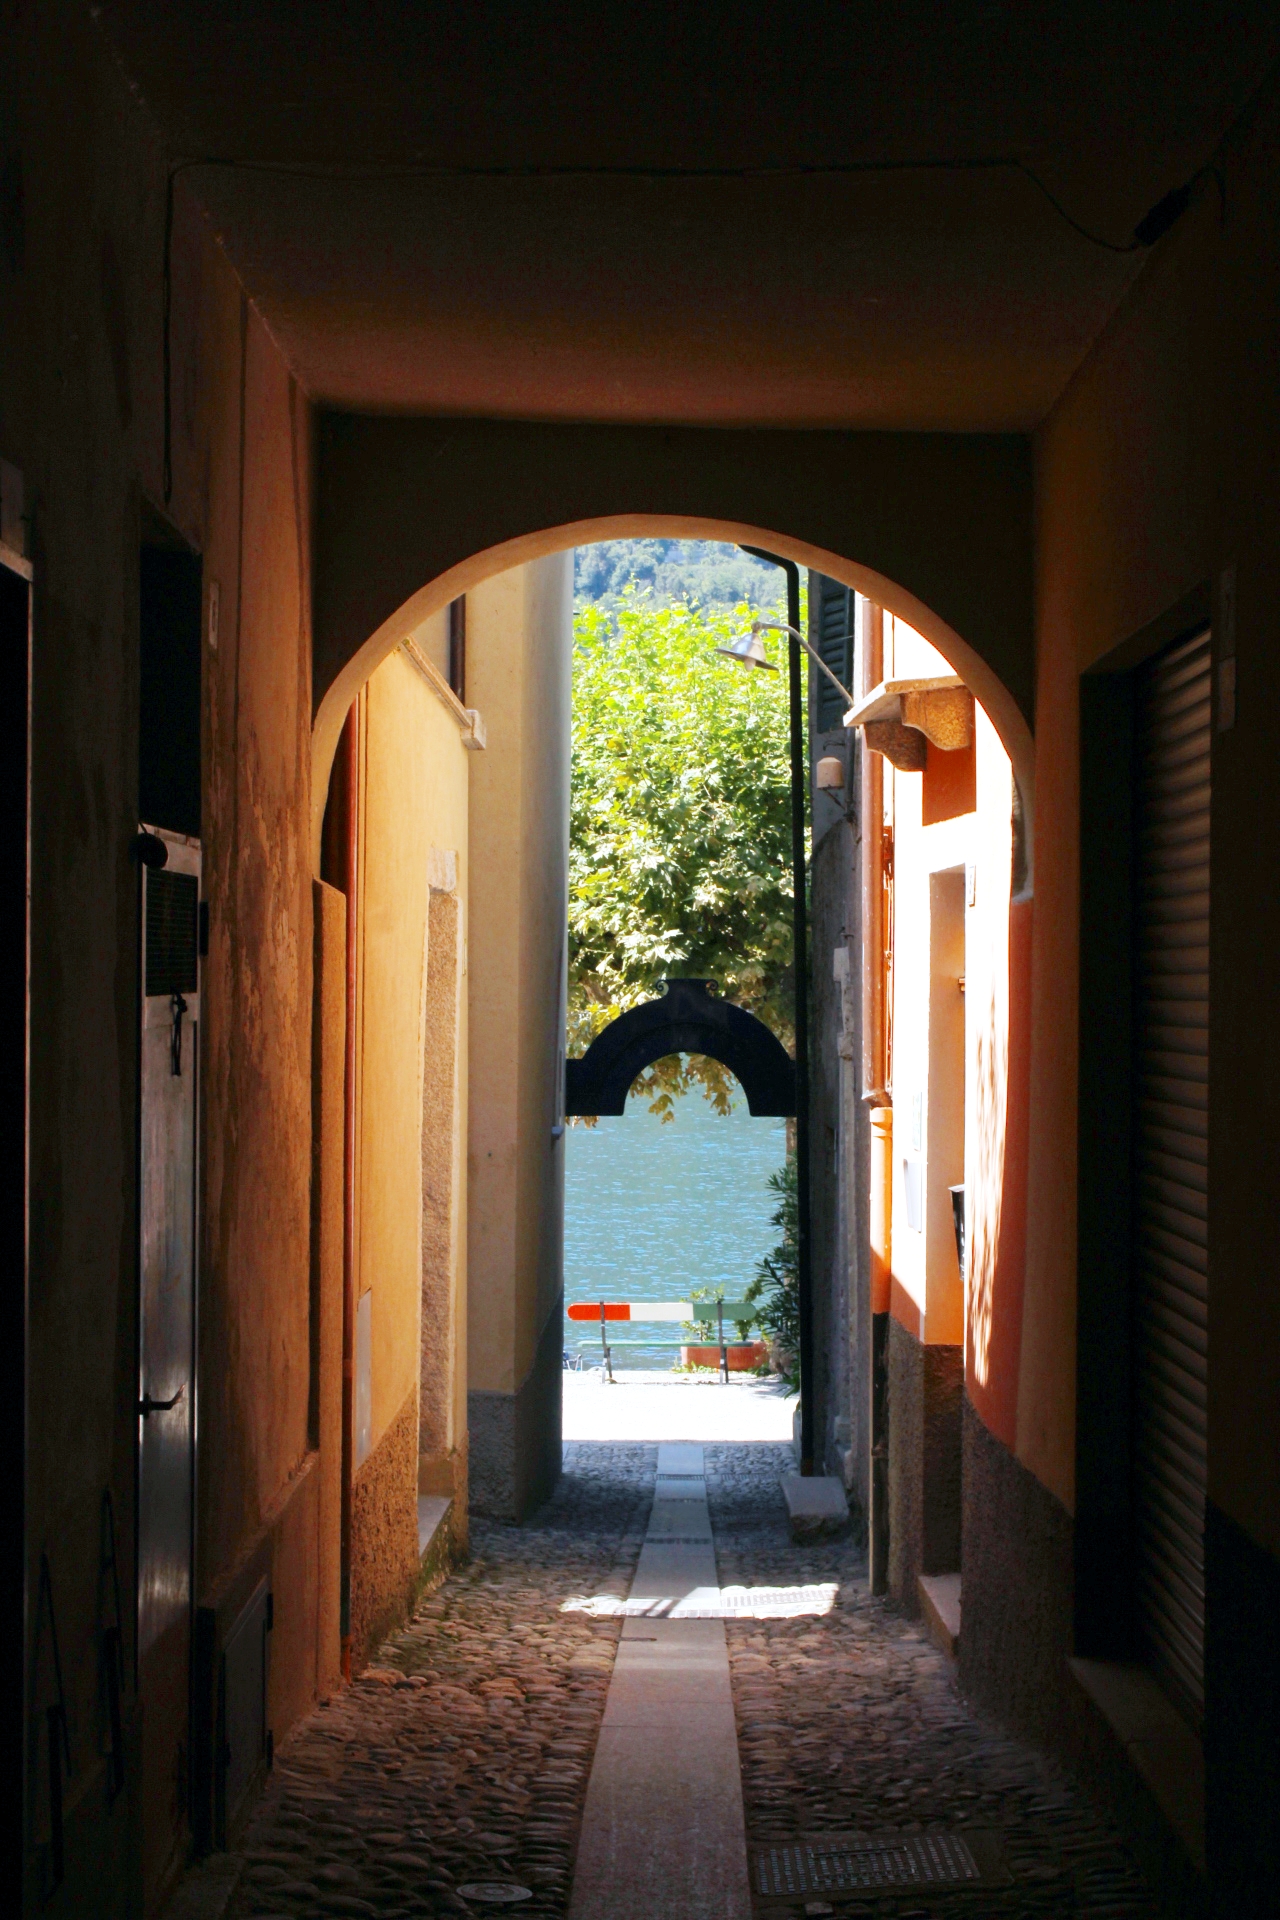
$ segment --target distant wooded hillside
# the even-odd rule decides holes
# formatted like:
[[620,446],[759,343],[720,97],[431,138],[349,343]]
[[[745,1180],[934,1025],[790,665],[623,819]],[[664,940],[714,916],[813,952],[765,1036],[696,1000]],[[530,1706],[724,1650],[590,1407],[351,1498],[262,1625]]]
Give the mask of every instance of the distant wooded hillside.
[[686,601],[710,608],[734,607],[742,602],[772,608],[785,602],[784,577],[781,570],[756,560],[731,545],[673,539],[633,539],[602,543],[575,550],[575,603],[580,607],[595,605],[611,611],[618,607],[631,581],[649,592],[653,606],[667,606]]

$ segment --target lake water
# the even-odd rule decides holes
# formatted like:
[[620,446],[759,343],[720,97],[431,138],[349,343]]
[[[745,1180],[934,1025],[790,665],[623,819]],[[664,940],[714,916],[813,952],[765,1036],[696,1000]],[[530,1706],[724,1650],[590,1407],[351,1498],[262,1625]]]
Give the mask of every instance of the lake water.
[[[781,1237],[769,1219],[779,1202],[766,1181],[785,1161],[785,1120],[751,1118],[743,1101],[723,1117],[698,1092],[678,1100],[675,1119],[666,1125],[648,1112],[646,1103],[631,1101],[624,1116],[602,1117],[594,1128],[571,1126],[566,1130],[565,1303],[638,1300],[677,1301],[688,1299],[691,1288],[723,1285],[727,1298],[739,1298],[754,1277],[757,1262]],[[622,1326],[613,1325],[613,1368],[666,1368],[678,1361],[679,1324]],[[565,1320],[565,1348],[595,1365],[600,1360],[600,1326]],[[654,1342],[624,1347],[620,1339],[642,1339],[648,1330]]]

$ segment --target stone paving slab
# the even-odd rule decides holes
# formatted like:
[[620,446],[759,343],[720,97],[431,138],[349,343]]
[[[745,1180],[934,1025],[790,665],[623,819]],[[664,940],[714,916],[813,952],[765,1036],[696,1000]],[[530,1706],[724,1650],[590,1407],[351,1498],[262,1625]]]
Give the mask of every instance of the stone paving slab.
[[571,1920],[744,1920],[752,1911],[746,1880],[740,1779],[732,1734],[732,1710],[726,1701],[727,1715],[686,1716],[676,1725],[666,1715],[659,1724],[606,1724],[600,1736],[587,1815],[575,1876]]
[[[723,1623],[670,1617],[667,1609],[690,1592],[715,1585],[715,1558],[708,1515],[703,1450],[697,1445],[660,1445],[655,1490],[646,1536],[629,1599],[654,1599],[663,1612],[629,1620],[617,1654],[588,1790],[570,1905],[570,1920],[750,1920],[740,1774]],[[700,1537],[673,1547],[668,1537],[681,1529]]]

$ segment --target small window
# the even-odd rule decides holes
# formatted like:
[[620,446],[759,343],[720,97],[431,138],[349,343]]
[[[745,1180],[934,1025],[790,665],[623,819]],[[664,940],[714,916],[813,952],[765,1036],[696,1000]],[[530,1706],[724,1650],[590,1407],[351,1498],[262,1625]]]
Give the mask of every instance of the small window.
[[465,704],[466,670],[466,596],[461,596],[450,603],[448,611],[448,677],[450,689],[461,703]]

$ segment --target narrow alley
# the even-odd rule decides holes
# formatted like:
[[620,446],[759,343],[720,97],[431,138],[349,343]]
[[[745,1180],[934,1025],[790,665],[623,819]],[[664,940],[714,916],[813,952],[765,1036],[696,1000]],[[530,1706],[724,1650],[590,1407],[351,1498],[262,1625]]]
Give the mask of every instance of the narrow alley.
[[[475,1522],[472,1560],[433,1590],[356,1684],[323,1704],[289,1739],[242,1845],[243,1873],[231,1913],[239,1920],[318,1914],[398,1920],[509,1905],[547,1920],[569,1913],[583,1808],[623,1620],[575,1609],[572,1602],[627,1596],[651,1509],[659,1451],[654,1445],[569,1444],[558,1491],[524,1528]],[[977,1718],[957,1691],[949,1663],[916,1625],[868,1594],[864,1553],[848,1537],[793,1544],[778,1484],[790,1450],[770,1443],[706,1446],[707,1489],[721,1586],[838,1586],[836,1602],[825,1616],[727,1622],[753,1904],[756,1914],[945,1915],[1145,1916],[1156,1911],[1120,1842],[1095,1810],[1038,1754]],[[851,1833],[883,1839],[931,1832],[970,1837],[981,1879],[963,1884],[763,1895],[769,1873],[797,1841]],[[711,1888],[701,1906],[695,1893],[687,1912],[718,1912]],[[661,1848],[662,1809],[654,1807],[649,1836]]]
[[1257,0],[624,8],[509,0],[0,0],[0,869],[3,1473],[0,1920],[406,1920],[508,1909],[536,1920],[1276,1919],[1280,1912],[1280,1020],[1276,1019],[1280,820],[1280,4]]

